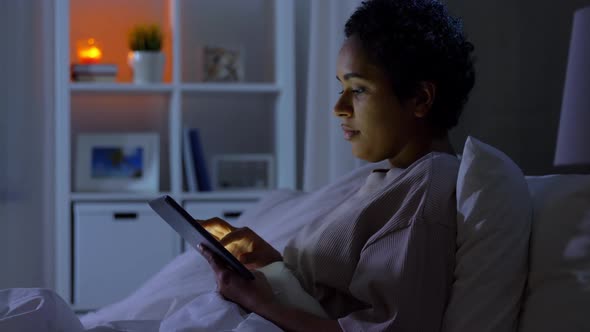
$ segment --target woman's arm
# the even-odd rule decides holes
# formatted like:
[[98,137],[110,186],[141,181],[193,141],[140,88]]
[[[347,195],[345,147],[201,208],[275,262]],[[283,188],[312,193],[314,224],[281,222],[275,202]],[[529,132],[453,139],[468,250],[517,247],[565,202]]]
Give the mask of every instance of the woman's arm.
[[238,275],[223,264],[216,255],[204,247],[200,247],[201,253],[210,264],[216,276],[218,291],[224,298],[236,303],[249,310],[254,312],[271,321],[281,328],[287,331],[342,331],[338,321],[321,318],[303,311],[287,307],[280,304],[275,301],[273,292],[263,273],[254,270],[255,280],[246,280]]

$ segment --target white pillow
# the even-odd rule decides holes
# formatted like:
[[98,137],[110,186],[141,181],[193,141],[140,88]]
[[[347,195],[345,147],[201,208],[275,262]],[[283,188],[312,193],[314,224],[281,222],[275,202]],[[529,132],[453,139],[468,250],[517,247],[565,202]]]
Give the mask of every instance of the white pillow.
[[590,331],[590,175],[551,175],[542,177],[531,177],[527,178],[533,199],[534,217],[532,228],[530,270],[524,309],[521,319],[520,332],[570,331]]
[[466,141],[459,170],[457,186],[457,245],[455,279],[442,328],[446,332],[507,332],[516,331],[518,316],[527,275],[527,263],[532,209],[528,188],[521,170],[504,154],[496,149],[470,137]]

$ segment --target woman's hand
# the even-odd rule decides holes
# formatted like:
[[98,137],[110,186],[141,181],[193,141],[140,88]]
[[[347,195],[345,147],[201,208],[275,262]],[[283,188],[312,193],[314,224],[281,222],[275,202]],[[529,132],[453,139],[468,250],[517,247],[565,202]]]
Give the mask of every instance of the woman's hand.
[[217,288],[218,292],[225,298],[240,305],[250,311],[255,311],[256,308],[261,308],[273,304],[274,298],[273,292],[265,276],[260,272],[256,271],[252,271],[255,277],[255,280],[246,280],[222,263],[216,254],[200,244],[199,248],[201,253],[211,266],[216,276]]
[[213,218],[205,220],[197,220],[197,222],[216,238],[218,241],[231,232],[236,229],[236,228],[224,220],[220,218]]
[[227,267],[219,257],[204,246],[199,244],[199,250],[205,258],[215,273],[215,278],[217,282],[217,291],[225,298],[240,305],[247,310],[254,312],[274,323],[285,331],[333,331],[338,332],[342,331],[337,320],[326,319],[295,309],[282,305],[274,299],[274,294],[264,274],[258,271],[252,271],[254,274],[254,280],[247,280],[243,278],[235,272]]
[[250,269],[256,269],[278,261],[282,261],[282,255],[268,243],[252,230],[246,227],[242,228],[235,228],[225,221],[219,218],[214,218],[199,222],[200,224],[215,237],[219,240],[222,245],[229,251],[243,264]]
[[274,295],[269,283],[263,274],[257,271],[253,271],[255,278],[254,280],[246,280],[227,267],[216,254],[212,252],[200,244],[199,249],[201,253],[211,266],[215,274],[218,292],[225,298],[240,305],[251,312],[255,312],[261,316],[271,321],[284,330],[291,331],[335,331],[340,332],[342,330],[337,320],[324,319],[300,310],[292,308],[282,305],[274,300]]

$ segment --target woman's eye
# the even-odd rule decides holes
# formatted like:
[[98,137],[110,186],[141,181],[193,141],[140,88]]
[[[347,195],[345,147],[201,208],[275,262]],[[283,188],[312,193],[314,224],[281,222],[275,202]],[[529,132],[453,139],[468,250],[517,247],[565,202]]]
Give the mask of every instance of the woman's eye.
[[364,88],[355,88],[357,89],[353,89],[352,91],[355,95],[364,93],[365,91],[366,93],[366,89]]
[[[357,88],[349,90],[355,95],[361,94],[366,92],[366,89],[364,88]],[[341,95],[343,94],[345,90],[343,89],[338,92],[339,95]]]

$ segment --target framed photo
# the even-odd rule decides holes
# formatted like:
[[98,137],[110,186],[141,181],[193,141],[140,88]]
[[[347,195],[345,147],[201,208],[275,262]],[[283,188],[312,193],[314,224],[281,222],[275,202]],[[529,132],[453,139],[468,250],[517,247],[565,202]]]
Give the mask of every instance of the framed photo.
[[205,46],[203,51],[204,53],[204,80],[212,82],[236,82],[243,81],[244,77],[243,72],[243,52],[238,48],[230,48],[214,46]]
[[272,154],[225,154],[212,157],[211,176],[214,190],[263,190],[275,188],[275,178],[274,159]]
[[159,192],[159,137],[157,133],[128,133],[116,134],[82,134],[78,136],[77,143],[75,191],[118,191],[141,192]]

